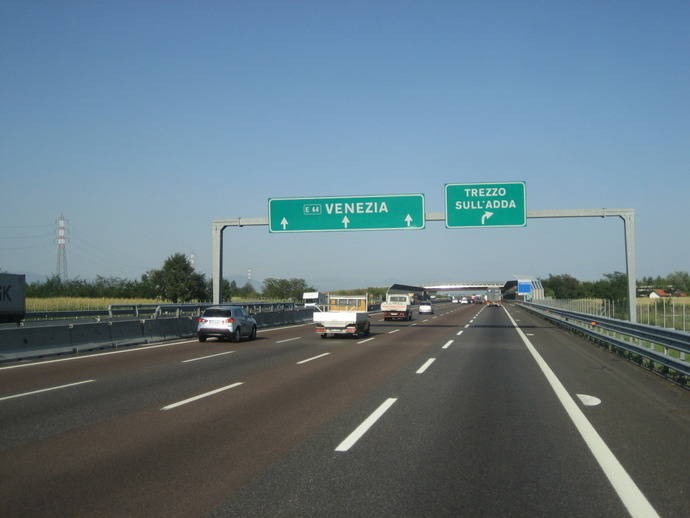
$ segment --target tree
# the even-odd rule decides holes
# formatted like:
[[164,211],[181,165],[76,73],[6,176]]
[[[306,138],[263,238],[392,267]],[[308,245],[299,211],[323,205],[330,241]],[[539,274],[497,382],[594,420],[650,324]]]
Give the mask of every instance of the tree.
[[307,284],[305,280],[300,278],[287,279],[267,278],[263,281],[263,286],[262,295],[267,298],[273,298],[273,299],[298,301],[302,299],[303,293],[309,291],[315,291],[315,289]]
[[605,280],[597,281],[598,289],[594,296],[601,298],[616,300],[628,299],[627,278],[627,274],[616,271],[609,274],[604,274]]
[[142,276],[142,282],[155,297],[172,301],[173,303],[197,300],[207,300],[209,296],[204,274],[195,272],[193,267],[185,255],[181,253],[177,253],[168,257],[160,270],[151,270]]
[[264,279],[263,284],[262,295],[267,298],[283,300],[287,300],[289,297],[290,288],[288,279],[269,278]]
[[682,291],[686,292],[690,291],[690,273],[681,271],[677,271],[672,273],[667,276],[667,284],[671,286],[674,291]]
[[558,299],[572,299],[582,297],[582,291],[579,280],[568,274],[554,275],[550,273],[548,279],[542,279],[541,281],[546,293],[553,294],[553,296]]
[[237,295],[244,298],[250,298],[258,296],[256,290],[254,287],[248,280],[242,287],[237,290]]

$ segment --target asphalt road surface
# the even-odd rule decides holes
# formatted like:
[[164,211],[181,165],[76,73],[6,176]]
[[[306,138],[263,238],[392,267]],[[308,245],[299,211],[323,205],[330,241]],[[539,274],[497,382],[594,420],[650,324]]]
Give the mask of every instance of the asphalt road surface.
[[242,343],[179,341],[80,356],[0,367],[0,513],[5,516],[657,516],[690,516],[690,393],[514,306],[503,308],[439,303],[434,315],[415,315],[413,322],[385,322],[374,314],[371,337],[322,339],[307,325],[259,331],[258,340]]

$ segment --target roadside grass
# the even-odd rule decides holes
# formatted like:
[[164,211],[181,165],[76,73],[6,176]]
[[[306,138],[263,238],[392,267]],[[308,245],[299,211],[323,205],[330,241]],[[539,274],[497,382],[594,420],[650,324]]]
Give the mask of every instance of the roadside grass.
[[110,304],[164,304],[169,302],[154,299],[136,298],[101,298],[79,297],[58,297],[32,298],[26,297],[26,312],[53,311],[73,311],[96,310],[106,310]]
[[668,305],[674,304],[677,305],[686,304],[690,304],[690,297],[672,297],[660,299],[652,299],[648,297],[638,297],[636,302],[640,305],[652,305],[656,303],[660,305],[664,302]]
[[[46,297],[42,298],[32,297],[26,297],[26,312],[55,311],[73,311],[96,310],[107,310],[109,305],[157,304],[170,304],[170,301],[142,298],[108,298],[72,297]],[[233,297],[231,302],[228,301],[224,304],[250,302],[284,302],[277,299],[264,299],[256,297],[252,298],[238,297]]]

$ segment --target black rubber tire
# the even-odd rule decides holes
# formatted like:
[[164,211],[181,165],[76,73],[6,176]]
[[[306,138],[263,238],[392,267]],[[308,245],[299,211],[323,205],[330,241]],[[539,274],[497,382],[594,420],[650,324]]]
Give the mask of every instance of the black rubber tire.
[[257,330],[256,326],[253,326],[249,338],[249,340],[255,340],[257,336]]
[[201,342],[205,342],[207,341],[207,337],[203,336],[198,336],[198,341]]
[[241,331],[239,327],[237,327],[232,336],[231,341],[236,343],[241,341]]
[[322,339],[326,339],[328,335],[326,334],[328,333],[324,333],[320,335]]

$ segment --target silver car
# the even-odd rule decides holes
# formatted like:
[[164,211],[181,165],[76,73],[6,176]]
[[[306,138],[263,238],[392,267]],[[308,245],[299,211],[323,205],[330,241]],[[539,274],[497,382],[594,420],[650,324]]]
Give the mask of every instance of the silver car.
[[206,309],[198,319],[197,334],[199,342],[205,342],[208,337],[217,337],[220,339],[229,339],[235,342],[239,342],[243,336],[251,340],[256,339],[257,327],[256,320],[242,308],[238,306],[215,306]]
[[422,301],[424,302],[420,302],[419,309],[419,314],[432,314],[434,313],[432,305],[430,301]]

